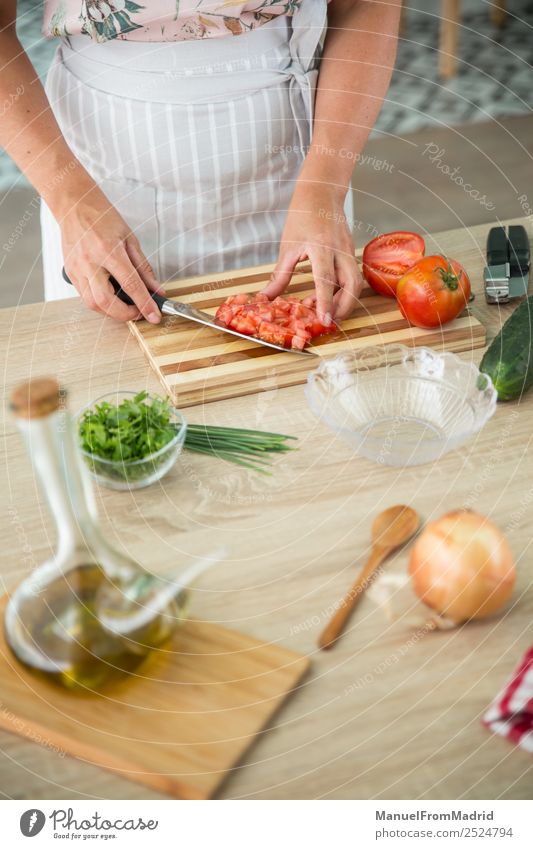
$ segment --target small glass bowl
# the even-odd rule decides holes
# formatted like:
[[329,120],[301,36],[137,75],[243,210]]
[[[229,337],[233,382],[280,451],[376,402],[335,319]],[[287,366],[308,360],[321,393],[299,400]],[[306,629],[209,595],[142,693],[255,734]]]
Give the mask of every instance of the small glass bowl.
[[[186,420],[177,409],[171,408],[171,422],[176,428],[176,434],[169,442],[156,452],[134,461],[116,461],[103,458],[79,448],[93,479],[99,484],[114,490],[134,490],[146,487],[161,479],[173,466],[183,449],[187,427]],[[133,398],[138,392],[122,391],[103,395],[79,411],[75,419],[76,430],[84,413],[105,401],[118,406],[126,398]],[[151,401],[154,396],[148,395],[146,400]]]
[[489,377],[479,371],[473,363],[464,361],[452,353],[442,353],[426,347],[412,348],[397,344],[372,347],[324,361],[316,371],[309,374],[305,394],[312,412],[336,433],[355,446],[361,455],[380,464],[390,466],[412,466],[434,461],[449,451],[457,448],[483,427],[496,410],[497,393]]

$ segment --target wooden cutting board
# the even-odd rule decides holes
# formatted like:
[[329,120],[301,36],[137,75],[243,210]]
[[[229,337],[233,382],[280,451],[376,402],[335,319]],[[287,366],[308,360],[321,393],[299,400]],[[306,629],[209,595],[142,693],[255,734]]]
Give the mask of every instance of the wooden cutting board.
[[[305,382],[307,373],[318,366],[317,360],[288,353],[276,353],[251,341],[241,340],[176,317],[164,317],[160,325],[154,326],[144,321],[130,323],[130,327],[175,405],[181,407],[244,395]],[[400,313],[394,300],[378,296],[368,287],[362,293],[359,306],[351,318],[343,322],[340,332],[317,339],[312,346],[320,356],[328,356],[377,344],[402,343],[411,346],[427,346],[454,352],[465,351],[486,345],[485,329],[477,319],[467,313],[438,330],[424,330],[410,326]],[[214,315],[221,302],[231,294],[259,292],[266,285],[273,268],[272,264],[171,282],[166,285],[167,296],[189,303]],[[302,262],[291,283],[290,292],[303,298],[314,291],[314,285],[310,265]]]
[[[103,695],[82,695],[68,692],[32,673],[16,662],[6,644],[2,628],[0,637],[1,727],[62,754],[66,753],[177,798],[200,799],[211,797],[223,779],[238,761],[288,695],[296,689],[309,664],[308,658],[276,645],[264,644],[249,636],[206,622],[190,621],[175,634],[174,644],[155,654],[134,675],[107,689]],[[0,601],[0,616],[3,621],[6,597]]]

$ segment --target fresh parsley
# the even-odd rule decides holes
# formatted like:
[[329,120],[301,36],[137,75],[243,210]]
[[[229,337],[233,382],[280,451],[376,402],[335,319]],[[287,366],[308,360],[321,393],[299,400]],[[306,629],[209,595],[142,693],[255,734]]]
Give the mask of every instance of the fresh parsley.
[[[177,431],[172,419],[172,407],[169,399],[151,395],[143,390],[131,399],[126,399],[117,405],[103,401],[83,413],[79,423],[80,444],[89,466],[95,473],[132,482],[153,473],[156,462],[167,463],[165,452],[158,458],[146,459],[163,448],[173,439]],[[188,425],[184,445],[190,451],[213,456],[254,470],[263,474],[270,474],[271,454],[288,452],[293,447],[287,443],[296,437],[267,432],[207,425]],[[115,465],[111,469],[107,465],[110,461]]]
[[118,462],[130,462],[143,459],[147,456],[158,451],[170,442],[176,434],[176,428],[171,419],[172,408],[168,399],[155,396],[147,404],[148,394],[145,390],[137,394],[131,399],[126,399],[117,406],[106,401],[101,402],[83,414],[79,424],[79,432],[82,449],[86,452],[107,460]]

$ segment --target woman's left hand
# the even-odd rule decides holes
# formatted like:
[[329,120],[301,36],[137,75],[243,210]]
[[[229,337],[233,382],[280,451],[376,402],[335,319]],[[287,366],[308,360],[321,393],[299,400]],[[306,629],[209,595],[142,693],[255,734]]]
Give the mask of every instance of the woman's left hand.
[[338,191],[322,183],[318,185],[305,183],[297,184],[287,216],[283,232],[278,260],[270,281],[263,292],[270,298],[281,295],[288,287],[296,265],[300,260],[309,259],[315,281],[317,313],[320,320],[328,325],[330,317],[337,321],[347,317],[353,310],[364,283],[354,255],[354,245],[343,207],[344,199]]

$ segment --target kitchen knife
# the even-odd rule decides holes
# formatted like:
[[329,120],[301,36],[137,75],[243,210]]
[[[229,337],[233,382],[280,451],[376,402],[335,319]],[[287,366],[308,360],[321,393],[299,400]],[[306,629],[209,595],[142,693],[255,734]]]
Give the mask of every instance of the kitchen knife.
[[[187,319],[211,328],[270,348],[278,351],[309,356],[318,356],[312,351],[307,349],[299,350],[285,347],[267,342],[259,338],[242,333],[227,327],[211,315],[183,302],[176,301],[154,292],[149,292],[151,297],[164,315],[176,316]],[[118,298],[126,304],[135,306],[134,302],[122,288],[114,277],[110,276],[109,281],[113,287]],[[65,281],[72,286],[72,282],[63,267],[62,274]]]

